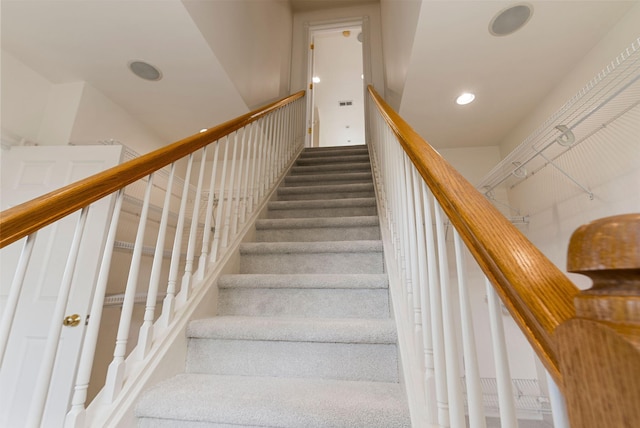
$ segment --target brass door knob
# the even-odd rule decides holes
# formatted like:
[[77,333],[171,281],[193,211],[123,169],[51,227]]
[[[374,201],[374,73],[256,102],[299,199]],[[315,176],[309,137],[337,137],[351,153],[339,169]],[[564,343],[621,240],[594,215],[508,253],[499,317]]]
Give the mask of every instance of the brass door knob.
[[81,320],[81,316],[78,314],[72,314],[74,315],[69,315],[65,317],[63,321],[63,325],[69,327],[74,327],[80,324]]

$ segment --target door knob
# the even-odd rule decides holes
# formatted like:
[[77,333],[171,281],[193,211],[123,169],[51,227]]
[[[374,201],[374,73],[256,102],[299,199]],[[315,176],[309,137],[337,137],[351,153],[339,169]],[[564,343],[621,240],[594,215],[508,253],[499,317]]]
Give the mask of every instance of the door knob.
[[63,325],[69,327],[74,327],[80,324],[81,320],[81,318],[79,314],[72,314],[74,315],[69,315],[65,317],[63,321]]

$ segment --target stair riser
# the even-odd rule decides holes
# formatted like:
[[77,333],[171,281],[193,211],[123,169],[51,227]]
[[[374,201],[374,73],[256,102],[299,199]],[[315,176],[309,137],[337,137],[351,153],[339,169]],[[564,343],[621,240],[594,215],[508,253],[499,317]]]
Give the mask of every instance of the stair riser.
[[296,161],[296,166],[321,165],[327,165],[345,163],[366,163],[370,162],[369,155],[353,155],[351,156],[338,157],[334,157],[326,156],[328,157],[306,158],[301,158]]
[[135,428],[264,428],[264,426],[251,425],[223,424],[196,421],[168,419],[148,418],[138,418],[138,423]]
[[332,150],[309,150],[303,151],[300,155],[299,159],[305,159],[321,157],[330,157],[351,156],[356,155],[360,156],[369,154],[366,148],[360,149],[354,149]]
[[375,206],[364,206],[362,207],[347,207],[325,208],[301,209],[269,210],[268,218],[275,219],[293,218],[336,217],[367,216],[377,215],[377,210]]
[[380,230],[378,226],[371,226],[369,227],[333,227],[297,229],[260,229],[256,231],[256,241],[261,242],[285,242],[296,241],[300,242],[323,241],[339,241],[362,240],[380,240]]
[[[313,186],[338,185],[336,184],[368,184],[372,183],[372,179],[370,175],[368,176],[358,177],[354,178],[334,179],[329,179],[317,178],[313,180],[296,180],[297,177],[290,177],[289,179],[285,179],[285,186],[288,187]],[[308,177],[316,177],[315,175],[311,175]]]
[[221,289],[219,293],[218,314],[223,315],[250,316],[264,316],[342,318],[388,318],[390,313],[389,305],[388,290],[383,289],[263,289]]
[[333,200],[338,199],[361,198],[367,198],[374,197],[375,193],[372,191],[358,191],[354,192],[330,192],[326,193],[322,192],[313,193],[291,194],[282,194],[278,191],[278,199],[282,201],[312,200]]
[[190,339],[188,348],[187,373],[203,373],[221,375],[262,376],[313,378],[323,378],[341,380],[359,380],[385,382],[398,382],[395,344],[357,344],[273,341]]
[[257,273],[273,274],[322,273],[332,274],[347,273],[383,273],[383,259],[382,252],[368,252],[366,253],[314,253],[294,254],[290,253],[262,254],[243,254],[240,263],[240,273],[244,274]]
[[371,168],[370,164],[365,162],[366,163],[353,163],[306,166],[293,166],[290,171],[290,176],[297,176],[313,174],[318,175],[324,174],[329,175],[339,173],[371,172]]

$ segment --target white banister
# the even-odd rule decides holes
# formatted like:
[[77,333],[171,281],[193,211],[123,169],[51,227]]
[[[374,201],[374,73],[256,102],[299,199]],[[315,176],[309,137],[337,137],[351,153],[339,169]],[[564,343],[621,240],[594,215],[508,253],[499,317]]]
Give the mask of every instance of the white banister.
[[454,236],[454,244],[456,260],[461,321],[462,338],[467,396],[469,421],[471,428],[486,428],[486,423],[478,363],[478,357],[476,347],[471,306],[466,278],[466,269],[464,253],[464,248],[459,233],[453,228]]
[[243,187],[241,192],[239,192],[239,200],[241,200],[241,206],[239,218],[238,222],[242,225],[246,222],[247,212],[249,208],[248,199],[250,184],[250,175],[252,155],[253,141],[252,137],[253,135],[253,123],[248,128],[249,133],[246,144],[247,145],[246,154],[246,160],[244,163],[244,178],[242,179]]
[[67,308],[67,303],[70,292],[81,241],[89,210],[88,206],[82,209],[75,230],[70,250],[67,259],[49,330],[36,385],[33,394],[26,426],[36,428],[40,426],[45,407],[57,352],[60,341],[60,337],[63,325],[64,314]]
[[431,323],[430,302],[428,283],[427,255],[425,239],[426,234],[425,229],[424,203],[422,199],[423,190],[422,186],[422,182],[416,170],[412,168],[412,176],[414,203],[416,214],[416,218],[415,222],[416,226],[417,254],[416,261],[418,269],[418,284],[420,288],[420,298],[422,330],[422,335],[424,370],[425,402],[428,418],[428,422],[433,424],[437,423],[437,412],[436,403],[434,359]]
[[107,287],[108,279],[122,204],[124,199],[124,190],[120,190],[117,194],[115,205],[110,224],[95,290],[90,312],[90,316],[81,353],[75,385],[70,409],[65,420],[65,428],[81,428],[86,426],[86,408],[87,392],[91,376],[102,317],[102,310]]
[[239,146],[238,137],[238,130],[234,134],[233,151],[231,161],[231,167],[229,185],[227,195],[225,202],[225,206],[224,223],[221,240],[221,244],[222,248],[226,248],[228,245],[231,233],[232,221],[231,216],[233,205],[233,194],[236,172],[237,158],[238,144]]
[[232,221],[231,236],[234,237],[237,232],[239,224],[241,224],[240,212],[241,202],[241,196],[243,183],[244,171],[246,164],[244,159],[247,133],[247,130],[244,128],[240,145],[240,153],[239,157],[236,161],[238,164],[238,182],[234,190],[235,194],[232,213]]
[[197,231],[199,222],[200,204],[202,197],[202,189],[206,164],[208,146],[205,146],[202,151],[195,196],[192,207],[192,216],[187,247],[187,252],[181,286],[181,301],[185,302],[189,299],[192,285],[193,267],[195,259],[195,252],[197,236]]
[[545,371],[549,392],[554,428],[570,428],[570,426],[566,402],[562,393],[549,373]]
[[[165,195],[155,248],[151,271],[143,321],[138,338],[138,359],[143,360],[151,349],[154,331],[153,321],[154,322],[159,285],[164,256],[164,248],[169,217],[171,197],[171,192],[167,191]],[[172,164],[167,186],[167,190],[172,188],[176,165]]]
[[113,359],[109,366],[105,386],[104,400],[109,403],[115,400],[121,389],[124,381],[125,369],[125,359],[130,328],[134,305],[142,254],[142,249],[144,245],[144,239],[148,216],[151,195],[151,191],[153,187],[153,174],[151,174],[148,180],[145,192],[143,205],[138,226],[133,253],[125,290],[125,295],[122,307],[118,328],[115,347],[113,355]]
[[451,426],[456,427],[461,427],[465,425],[464,410],[464,405],[460,383],[461,379],[459,368],[459,354],[455,328],[456,324],[454,316],[452,291],[450,287],[448,258],[444,221],[444,214],[439,204],[435,204],[435,222],[438,250],[438,261],[440,276],[441,299],[446,365],[447,386]]
[[210,262],[215,262],[217,259],[223,227],[223,217],[226,199],[225,194],[225,189],[227,173],[228,155],[230,143],[228,135],[224,142],[225,146],[223,158],[221,181],[219,193],[218,204],[216,211],[216,215],[214,235],[213,243],[211,251]]
[[[216,181],[217,177],[216,176],[218,169],[218,160],[220,143],[219,140],[213,143],[215,146],[211,172],[209,186],[206,212],[202,243],[202,247],[196,276],[198,280],[203,280],[207,266],[207,262],[210,251],[212,230],[213,212],[213,208],[216,201],[215,190]],[[213,227],[218,226],[215,223]],[[218,199],[218,205],[220,202]]]
[[13,324],[18,303],[29,263],[33,250],[36,239],[37,231],[27,236],[24,243],[12,282],[9,291],[2,318],[0,325],[0,366],[2,365],[10,334]]
[[517,428],[518,424],[515,409],[509,365],[502,317],[501,305],[498,296],[490,282],[485,278],[490,320],[492,342],[496,372],[501,428]]

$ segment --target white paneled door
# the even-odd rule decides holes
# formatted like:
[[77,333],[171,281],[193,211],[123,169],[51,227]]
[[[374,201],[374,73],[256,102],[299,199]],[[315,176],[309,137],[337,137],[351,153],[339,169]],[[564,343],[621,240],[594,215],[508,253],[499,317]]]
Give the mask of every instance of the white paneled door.
[[[80,213],[76,213],[38,232],[30,262],[25,278],[0,373],[0,427],[21,427],[25,426],[35,388],[40,375],[48,334],[53,323],[62,323],[64,319],[52,319],[71,243]],[[42,421],[42,427],[59,427],[63,424],[73,384],[91,299],[112,207],[111,198],[106,198],[90,207],[66,305],[65,315],[77,314],[80,322],[77,326],[63,326],[59,342]],[[46,146],[42,147],[15,147],[1,152],[1,193],[0,208],[3,210],[118,164],[121,159],[122,146]],[[24,239],[0,250],[0,314],[4,312],[15,269]]]

